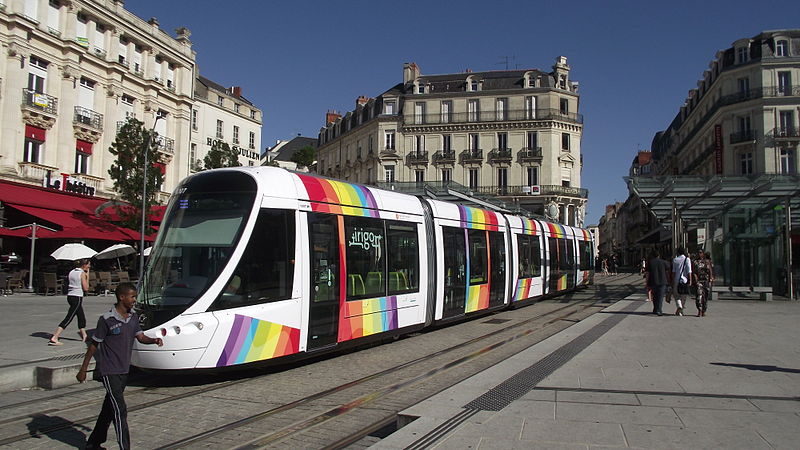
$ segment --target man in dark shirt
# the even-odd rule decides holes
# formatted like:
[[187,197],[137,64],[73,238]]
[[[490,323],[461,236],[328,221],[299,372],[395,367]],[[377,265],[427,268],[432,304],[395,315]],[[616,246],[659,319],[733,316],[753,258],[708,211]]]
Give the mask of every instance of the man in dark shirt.
[[136,298],[136,289],[132,283],[120,283],[115,292],[117,301],[112,309],[100,317],[80,369],[76,377],[79,382],[85,382],[87,369],[94,353],[98,352],[97,365],[103,385],[106,391],[105,399],[94,429],[87,441],[86,449],[98,449],[106,441],[109,424],[113,421],[120,449],[126,450],[130,448],[130,439],[127,422],[127,408],[123,396],[130,364],[134,338],[143,344],[155,344],[163,346],[162,338],[151,338],[144,335],[139,325],[138,316],[132,311]]
[[657,249],[652,253],[647,265],[647,284],[653,293],[653,313],[659,316],[663,315],[662,306],[666,290],[669,283],[669,263],[662,259],[659,251]]

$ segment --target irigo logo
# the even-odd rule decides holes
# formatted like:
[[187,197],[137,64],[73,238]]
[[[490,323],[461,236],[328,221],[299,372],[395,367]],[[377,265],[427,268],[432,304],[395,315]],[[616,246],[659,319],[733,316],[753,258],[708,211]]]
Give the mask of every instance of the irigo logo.
[[348,242],[348,246],[353,247],[353,246],[362,248],[363,250],[368,251],[373,248],[376,249],[380,249],[380,244],[383,237],[372,232],[363,230],[363,228],[357,228],[352,231],[350,242]]

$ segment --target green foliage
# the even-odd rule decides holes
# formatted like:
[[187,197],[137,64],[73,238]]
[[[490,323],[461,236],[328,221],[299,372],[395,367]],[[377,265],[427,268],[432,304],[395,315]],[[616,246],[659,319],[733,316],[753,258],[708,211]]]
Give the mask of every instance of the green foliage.
[[133,229],[138,230],[141,225],[143,183],[144,179],[145,155],[147,163],[147,187],[146,210],[150,211],[151,207],[158,204],[156,198],[158,192],[163,181],[163,176],[160,169],[153,165],[162,161],[156,140],[157,133],[144,127],[144,123],[133,118],[129,118],[119,130],[108,151],[116,158],[108,172],[110,177],[114,182],[114,188],[120,200],[126,202],[131,206],[122,208],[116,207],[123,226]]
[[309,167],[316,161],[316,152],[314,148],[309,145],[299,149],[292,155],[291,160],[296,163],[300,166]]
[[227,167],[236,167],[241,165],[238,160],[238,152],[230,147],[227,143],[218,140],[213,143],[211,148],[203,161],[206,170],[211,169]]

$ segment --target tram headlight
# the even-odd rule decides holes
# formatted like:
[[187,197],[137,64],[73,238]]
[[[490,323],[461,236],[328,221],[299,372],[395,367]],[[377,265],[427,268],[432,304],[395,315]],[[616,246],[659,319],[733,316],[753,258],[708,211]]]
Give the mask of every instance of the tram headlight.
[[160,330],[160,334],[163,336],[166,336],[167,335],[167,331],[166,328],[161,328]]
[[181,330],[180,327],[176,326],[173,328],[175,329],[175,333],[176,335],[180,334]]

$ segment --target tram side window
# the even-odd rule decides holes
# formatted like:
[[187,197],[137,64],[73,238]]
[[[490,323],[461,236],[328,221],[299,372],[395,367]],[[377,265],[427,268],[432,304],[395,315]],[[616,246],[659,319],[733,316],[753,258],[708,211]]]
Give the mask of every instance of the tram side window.
[[386,244],[383,220],[378,219],[355,217],[344,217],[345,231],[344,235],[346,248],[347,288],[347,300],[380,297],[386,296]]
[[468,234],[469,244],[469,284],[472,285],[486,284],[488,281],[487,264],[488,262],[487,253],[486,232],[482,230],[469,230]]
[[594,266],[592,259],[593,259],[591,241],[578,241],[579,253],[581,258],[580,265],[580,270],[592,270]]
[[417,226],[415,223],[387,222],[387,260],[388,268],[387,272],[388,294],[392,295],[409,292],[415,292],[419,290],[419,252]]
[[285,210],[261,209],[256,224],[244,253],[226,287],[211,307],[212,310],[220,310],[279,300],[287,299],[291,296],[294,271],[295,239],[295,220],[293,211]]
[[560,252],[564,250],[559,248],[559,239],[551,237],[548,238],[549,254],[549,266],[552,272],[560,268],[559,262]]
[[525,235],[518,235],[519,265],[519,278],[529,278],[541,276],[541,260],[539,240],[537,236]]
[[571,270],[575,268],[575,254],[574,243],[572,239],[561,239],[562,244],[563,242],[564,252],[561,254],[565,255],[562,262],[562,269],[567,270]]

